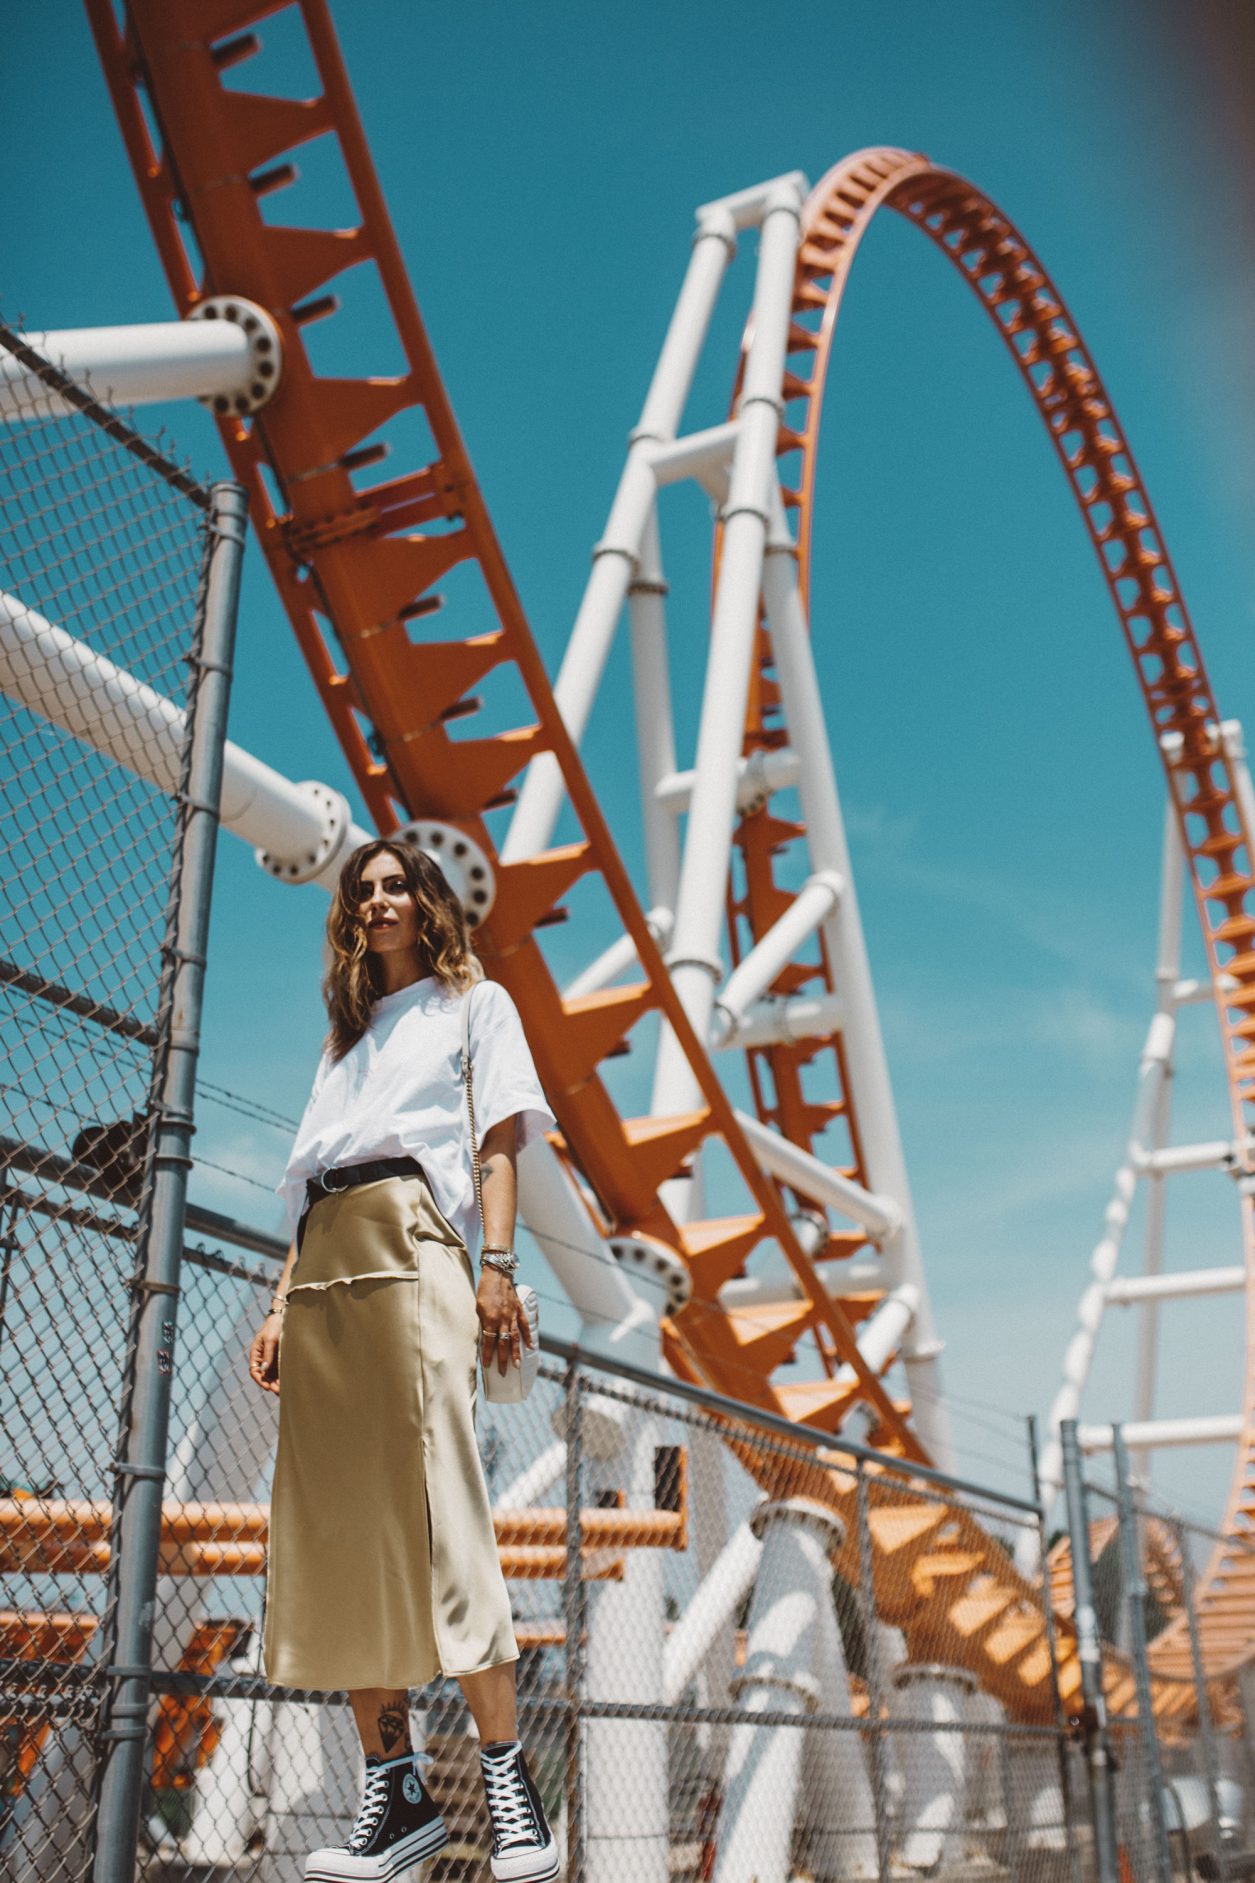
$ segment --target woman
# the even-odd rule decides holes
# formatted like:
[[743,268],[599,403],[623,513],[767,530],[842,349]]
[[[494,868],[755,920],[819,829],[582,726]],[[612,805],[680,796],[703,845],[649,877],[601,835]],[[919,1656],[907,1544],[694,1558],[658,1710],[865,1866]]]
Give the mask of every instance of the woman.
[[[479,1732],[483,1775],[493,1831],[492,1876],[520,1883],[557,1876],[557,1850],[516,1734],[516,1646],[473,1423],[477,1351],[504,1372],[534,1340],[514,1287],[515,1152],[553,1122],[506,990],[482,979],[460,906],[435,862],[408,842],[389,838],[360,846],[343,868],[327,925],[332,960],[324,988],[331,1029],[282,1184],[296,1233],[271,1310],[251,1345],[249,1367],[256,1384],[282,1396],[270,1529],[265,1654],[268,1676],[281,1686],[348,1691],[367,1764],[364,1799],[346,1844],[313,1853],[304,1874],[331,1883],[383,1883],[444,1846],[448,1832],[418,1773],[409,1740],[407,1690],[446,1675],[458,1678]],[[460,1059],[462,1004],[473,988],[470,1034],[486,1231],[477,1286],[469,1252],[479,1234]]]

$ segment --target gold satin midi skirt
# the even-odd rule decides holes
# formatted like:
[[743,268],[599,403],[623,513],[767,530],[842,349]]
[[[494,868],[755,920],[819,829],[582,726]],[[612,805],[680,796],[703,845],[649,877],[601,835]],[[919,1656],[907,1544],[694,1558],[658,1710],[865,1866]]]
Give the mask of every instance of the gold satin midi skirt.
[[281,1333],[279,1438],[272,1492],[264,1646],[266,1674],[279,1685],[320,1690],[421,1687],[439,1676],[476,1672],[518,1657],[474,1426],[478,1325],[472,1268],[466,1247],[440,1212],[422,1176],[364,1184],[317,1200],[305,1217]]

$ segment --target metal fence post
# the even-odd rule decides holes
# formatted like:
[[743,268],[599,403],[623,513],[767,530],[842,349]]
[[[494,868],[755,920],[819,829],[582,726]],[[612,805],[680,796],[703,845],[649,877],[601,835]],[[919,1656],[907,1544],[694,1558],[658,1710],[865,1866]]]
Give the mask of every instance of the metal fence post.
[[1083,1705],[1081,1719],[1090,1789],[1097,1883],[1120,1883],[1120,1875],[1112,1766],[1107,1734],[1101,1646],[1094,1597],[1089,1549],[1089,1512],[1075,1420],[1063,1420],[1060,1427],[1064,1487],[1070,1530],[1078,1658],[1081,1672]]
[[1219,1775],[1212,1715],[1194,1599],[1194,1573],[1188,1550],[1188,1535],[1183,1521],[1178,1517],[1173,1524],[1180,1554],[1184,1612],[1186,1616],[1198,1710],[1199,1737],[1214,1826],[1217,1874],[1222,1883],[1230,1876],[1221,1830],[1221,1810],[1219,1792]]
[[1140,1733],[1147,1777],[1149,1817],[1153,1840],[1155,1868],[1163,1883],[1171,1883],[1173,1870],[1164,1805],[1163,1773],[1151,1689],[1146,1628],[1146,1585],[1143,1571],[1140,1532],[1129,1479],[1128,1459],[1122,1429],[1117,1423],[1112,1428],[1116,1499],[1130,1650],[1134,1671]]
[[583,1463],[583,1381],[578,1359],[574,1355],[568,1362],[564,1384],[565,1476],[567,1523],[563,1599],[565,1634],[566,1717],[567,1877],[570,1883],[584,1883],[586,1827],[583,1740],[584,1656],[587,1622],[587,1592],[582,1563]]
[[239,583],[246,524],[246,494],[237,484],[221,483],[212,486],[197,680],[180,833],[175,896],[177,915],[167,986],[168,1049],[156,1103],[149,1228],[143,1274],[137,1278],[127,1424],[119,1458],[112,1530],[115,1601],[111,1664],[103,1670],[107,1685],[94,1871],[95,1883],[133,1883],[146,1761],[152,1639],[180,1271],[204,975]]
[[1060,1778],[1060,1795],[1064,1818],[1064,1829],[1072,1883],[1080,1883],[1080,1866],[1075,1833],[1072,1788],[1072,1774],[1069,1756],[1066,1715],[1060,1687],[1057,1632],[1048,1565],[1048,1541],[1046,1525],[1046,1505],[1042,1495],[1039,1439],[1036,1415],[1030,1414],[1027,1419],[1027,1437],[1032,1485],[1037,1504],[1038,1551],[1041,1568],[1041,1589],[1044,1626],[1051,1670]]
[[883,1717],[883,1685],[874,1586],[874,1566],[869,1519],[869,1490],[864,1462],[859,1458],[856,1468],[856,1512],[858,1528],[860,1614],[865,1642],[870,1757],[879,1883],[890,1883],[892,1857],[887,1798]]

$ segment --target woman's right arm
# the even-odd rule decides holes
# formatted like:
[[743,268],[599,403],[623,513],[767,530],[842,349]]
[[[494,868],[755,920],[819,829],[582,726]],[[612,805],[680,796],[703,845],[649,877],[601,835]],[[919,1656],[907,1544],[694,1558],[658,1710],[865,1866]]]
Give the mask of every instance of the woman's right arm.
[[274,1292],[271,1309],[262,1323],[250,1346],[248,1360],[249,1373],[254,1382],[265,1391],[279,1394],[279,1349],[282,1313],[297,1254],[295,1240],[290,1246],[278,1285]]

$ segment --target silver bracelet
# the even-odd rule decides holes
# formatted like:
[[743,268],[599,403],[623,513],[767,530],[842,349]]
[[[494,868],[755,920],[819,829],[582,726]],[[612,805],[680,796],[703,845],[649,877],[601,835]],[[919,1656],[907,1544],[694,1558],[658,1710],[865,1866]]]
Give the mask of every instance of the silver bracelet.
[[519,1258],[512,1249],[489,1245],[481,1250],[480,1257],[481,1267],[493,1268],[511,1278],[519,1266]]

